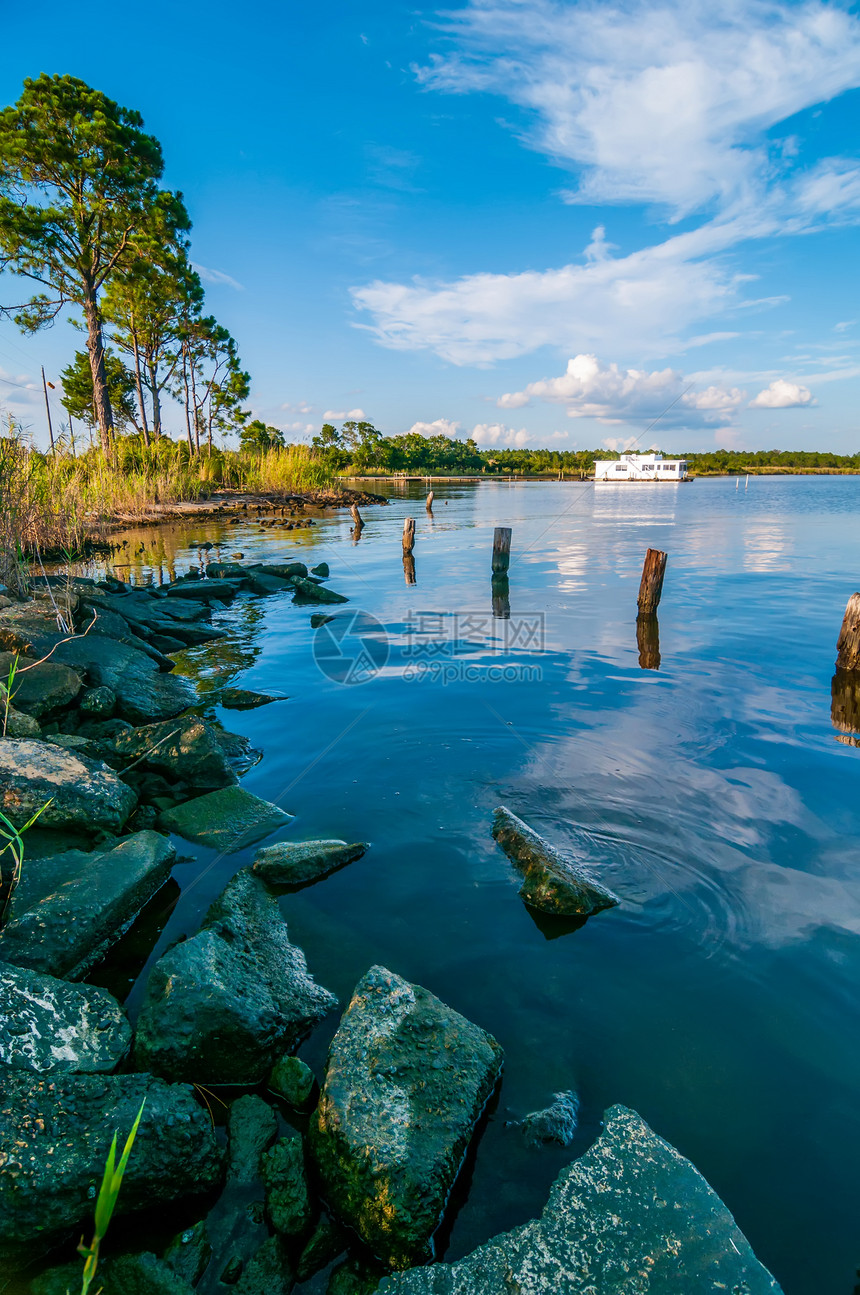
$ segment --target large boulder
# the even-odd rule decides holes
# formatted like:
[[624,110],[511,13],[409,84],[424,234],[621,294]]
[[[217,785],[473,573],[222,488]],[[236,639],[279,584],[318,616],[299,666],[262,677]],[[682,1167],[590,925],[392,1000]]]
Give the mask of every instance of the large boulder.
[[220,1177],[223,1162],[209,1115],[188,1086],[171,1086],[149,1075],[52,1074],[43,1078],[24,1071],[10,1071],[4,1078],[0,1100],[0,1255],[12,1255],[20,1249],[32,1251],[33,1244],[89,1223],[114,1131],[118,1132],[121,1146],[145,1098],[142,1117],[118,1199],[118,1214],[166,1204],[211,1188]]
[[319,585],[310,579],[298,576],[293,578],[292,584],[295,590],[294,601],[298,603],[328,604],[343,603],[349,601],[347,597],[339,594],[327,587]]
[[449,1195],[477,1121],[497,1081],[502,1066],[502,1049],[495,1039],[423,989],[377,965],[359,981],[329,1050],[324,1086],[310,1128],[310,1146],[327,1202],[342,1221],[354,1229],[372,1252],[393,1268],[405,1267],[432,1252],[431,1238],[440,1222]]
[[73,849],[39,859],[28,859],[12,898],[9,920],[0,937],[0,960],[68,979],[79,979],[126,930],[143,907],[169,877],[176,853],[167,838],[153,831],[143,831],[91,853]]
[[201,719],[192,715],[124,731],[102,741],[100,745],[106,759],[120,769],[134,762],[140,770],[160,774],[170,781],[181,781],[201,790],[216,789],[236,784],[237,778],[211,726]]
[[0,653],[0,681],[6,683],[11,667],[17,662],[17,669],[12,684],[12,696],[15,708],[38,719],[50,715],[67,707],[76,699],[82,688],[81,677],[67,666],[52,661],[34,661],[17,653]]
[[40,599],[5,607],[0,612],[0,646],[13,653],[22,653],[34,658],[39,658],[52,648],[64,635],[59,623],[57,613],[49,601]]
[[242,587],[242,582],[219,579],[196,580],[180,579],[163,590],[164,595],[171,598],[176,597],[199,600],[204,602],[219,601],[229,601],[233,599]]
[[618,898],[592,875],[591,871],[578,860],[557,850],[507,808],[501,807],[494,812],[493,835],[524,878],[519,894],[525,903],[541,911],[555,915],[585,917],[619,904]]
[[247,869],[238,873],[208,911],[200,933],[169,950],[152,969],[138,1023],[135,1048],[138,1065],[172,1079],[188,1079],[201,1083],[257,1084],[267,1076],[277,1058],[294,1047],[336,1003],[334,996],[311,979],[303,952],[291,943],[276,900]]
[[357,843],[349,844],[340,840],[318,840],[306,842],[277,842],[258,851],[254,858],[252,870],[268,882],[279,885],[301,885],[320,879],[364,855],[368,847],[367,843]]
[[174,833],[189,841],[206,845],[227,853],[233,852],[256,842],[290,821],[292,816],[274,805],[237,786],[230,786],[187,801],[161,814],[160,825],[164,830]]
[[131,1028],[119,1004],[105,989],[88,985],[75,985],[31,970],[0,963],[0,1067],[41,1072],[54,1071],[108,1072],[114,1070],[126,1054],[131,1040]]
[[197,700],[194,688],[188,680],[160,670],[157,662],[135,647],[98,635],[85,635],[60,644],[51,659],[81,670],[90,686],[110,688],[116,694],[118,715],[134,724],[143,724],[172,718],[193,705]]
[[[137,635],[159,647],[167,639],[177,640],[181,646],[189,646],[224,638],[225,632],[199,622],[206,614],[206,605],[187,603],[176,605],[143,593],[114,594],[98,592],[98,596],[89,600],[86,596],[81,600],[84,609],[103,608],[123,618]],[[193,620],[186,620],[181,612],[190,612]]]
[[41,827],[74,827],[93,832],[119,833],[137,804],[137,796],[106,764],[46,742],[26,739],[0,740],[0,808],[19,828],[44,806],[39,821]]
[[509,1291],[527,1295],[558,1295],[562,1292],[597,1292],[615,1295],[709,1295],[720,1291],[748,1295],[781,1295],[779,1285],[758,1260],[726,1207],[691,1163],[654,1133],[636,1112],[616,1105],[606,1112],[604,1131],[588,1152],[560,1173],[540,1218],[490,1241],[457,1263],[423,1267],[385,1279],[378,1289],[381,1295],[496,1295]]

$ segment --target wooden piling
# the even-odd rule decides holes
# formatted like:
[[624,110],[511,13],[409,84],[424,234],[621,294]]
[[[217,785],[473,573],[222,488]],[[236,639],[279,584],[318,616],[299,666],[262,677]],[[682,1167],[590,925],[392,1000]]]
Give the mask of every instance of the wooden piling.
[[509,581],[507,575],[497,574],[491,578],[492,610],[493,617],[499,619],[510,619]]
[[640,668],[647,669],[659,670],[661,662],[659,635],[659,623],[656,615],[650,614],[640,614],[637,618],[636,629]]
[[360,530],[363,527],[364,523],[356,504],[352,504],[350,511],[356,528]]
[[411,553],[414,547],[415,531],[415,522],[413,518],[407,517],[404,521],[402,543],[403,553]]
[[433,504],[434,498],[434,492],[431,490],[428,495],[426,501],[426,510],[428,513],[432,513]]
[[860,592],[855,592],[849,597],[837,644],[837,653],[836,666],[837,670],[850,671],[860,670]]
[[860,671],[837,670],[831,682],[831,718],[833,726],[838,732],[837,741],[847,745],[860,746]]
[[507,573],[509,566],[512,529],[508,527],[496,527],[494,531],[494,538],[492,556],[492,570],[495,575],[501,575]]
[[406,585],[414,585],[417,583],[415,561],[413,554],[404,550],[403,555],[403,565],[405,581]]
[[650,615],[656,612],[661,596],[667,560],[667,553],[649,548],[646,553],[638,598],[638,607],[640,615]]

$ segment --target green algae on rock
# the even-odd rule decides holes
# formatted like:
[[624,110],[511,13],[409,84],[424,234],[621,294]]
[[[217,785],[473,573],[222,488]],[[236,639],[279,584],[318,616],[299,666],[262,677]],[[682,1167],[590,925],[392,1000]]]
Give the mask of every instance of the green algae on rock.
[[320,879],[343,866],[363,856],[368,848],[368,843],[349,843],[339,840],[318,840],[305,842],[276,842],[259,850],[255,855],[252,867],[255,873],[271,884],[284,885],[297,885]]
[[187,801],[162,813],[159,820],[162,829],[176,834],[189,841],[209,846],[230,853],[256,842],[292,820],[292,816],[275,805],[258,797],[238,786],[230,786]]
[[592,876],[588,869],[577,861],[563,854],[504,806],[495,811],[492,834],[524,878],[519,894],[525,903],[543,912],[564,916],[587,916],[617,905],[620,901],[615,895]]
[[376,965],[359,982],[330,1047],[323,1091],[309,1130],[311,1152],[322,1183],[324,1199],[340,1220],[355,1230],[372,1252],[392,1267],[402,1268],[431,1253],[432,1239],[478,1119],[496,1083],[502,1064],[502,1049],[492,1036],[451,1009],[429,992]]

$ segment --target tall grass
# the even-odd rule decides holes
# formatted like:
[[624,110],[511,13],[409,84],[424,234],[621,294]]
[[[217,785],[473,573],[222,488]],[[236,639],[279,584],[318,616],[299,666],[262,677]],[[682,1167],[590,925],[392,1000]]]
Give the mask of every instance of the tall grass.
[[186,446],[163,437],[147,448],[138,437],[119,437],[109,457],[96,448],[76,457],[61,450],[49,457],[29,448],[20,436],[0,437],[0,582],[18,595],[26,589],[26,560],[36,554],[81,554],[92,541],[103,539],[108,524],[114,521],[140,521],[151,517],[159,508],[205,497],[220,488],[279,494],[322,488],[330,483],[333,473],[307,446],[294,446],[264,452],[216,450],[209,456],[191,457]]

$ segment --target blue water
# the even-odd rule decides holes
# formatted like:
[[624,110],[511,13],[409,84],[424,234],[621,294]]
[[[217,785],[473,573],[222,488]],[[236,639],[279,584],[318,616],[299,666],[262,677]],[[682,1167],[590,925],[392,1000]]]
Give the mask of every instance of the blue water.
[[[283,899],[284,913],[316,976],[345,1000],[367,966],[378,962],[425,986],[497,1036],[507,1055],[501,1092],[459,1189],[440,1247],[450,1259],[538,1212],[557,1170],[596,1136],[602,1111],[616,1101],[633,1107],[701,1169],[789,1295],[849,1295],[860,1258],[857,1181],[860,1156],[858,981],[860,962],[860,750],[830,722],[835,643],[847,599],[860,585],[860,478],[800,477],[650,486],[523,483],[437,486],[432,519],[416,486],[395,490],[388,508],[364,508],[365,529],[356,544],[344,513],[297,533],[206,523],[138,533],[149,547],[126,577],[146,578],[163,557],[182,572],[198,561],[191,540],[223,540],[220,555],[329,562],[332,586],[352,600],[340,615],[366,614],[343,639],[346,662],[317,664],[309,612],[284,596],[239,599],[216,618],[231,640],[186,653],[179,668],[205,688],[226,682],[287,693],[290,699],[255,711],[214,713],[265,751],[243,784],[297,815],[284,835],[372,841],[365,858],[321,883]],[[493,809],[504,803],[555,843],[583,849],[624,902],[572,933],[539,927],[518,899],[516,875],[489,835]],[[176,867],[182,895],[153,952],[195,926],[213,897],[252,851],[219,859],[203,848],[180,847],[195,858]],[[530,1150],[512,1123],[562,1089],[576,1089],[583,1104],[574,1146]],[[642,668],[636,634],[636,597],[644,553],[650,545],[670,554],[659,618],[660,669]],[[508,620],[493,616],[489,554],[495,525],[513,527]],[[407,514],[416,517],[415,584],[406,583],[399,537]],[[302,1054],[320,1071],[334,1018],[309,1039]],[[361,683],[339,682],[367,647]]]

